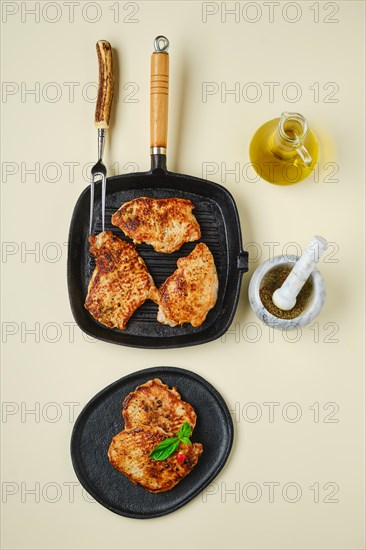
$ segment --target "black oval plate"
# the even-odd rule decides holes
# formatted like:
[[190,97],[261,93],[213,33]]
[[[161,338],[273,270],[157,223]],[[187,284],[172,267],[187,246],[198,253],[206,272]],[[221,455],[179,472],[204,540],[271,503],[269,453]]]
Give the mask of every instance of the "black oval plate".
[[[96,501],[115,513],[132,518],[145,519],[166,515],[182,507],[196,496],[213,480],[223,467],[229,455],[233,440],[233,425],[230,413],[223,399],[216,389],[204,379],[191,371],[173,367],[155,367],[138,371],[124,377],[105,388],[89,401],[76,420],[71,439],[71,454],[74,470],[81,484]],[[122,402],[126,395],[137,387],[153,378],[159,378],[171,387],[175,385],[184,400],[193,406],[197,414],[197,422],[192,438],[193,442],[199,442],[203,444],[204,451],[197,465],[190,474],[171,490],[167,492],[154,494],[132,483],[109,463],[107,453],[112,437],[123,429]]]

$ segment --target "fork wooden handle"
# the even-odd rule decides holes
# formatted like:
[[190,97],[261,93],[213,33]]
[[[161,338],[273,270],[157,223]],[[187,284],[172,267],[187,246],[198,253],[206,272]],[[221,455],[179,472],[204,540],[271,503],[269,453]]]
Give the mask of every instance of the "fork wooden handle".
[[98,56],[99,74],[99,80],[98,93],[95,114],[95,128],[108,129],[109,125],[110,116],[113,97],[113,88],[114,80],[113,71],[112,52],[110,43],[104,40],[97,41],[96,47]]
[[169,54],[166,52],[154,52],[151,57],[151,73],[150,96],[150,147],[154,148],[158,147],[167,148],[168,117],[168,103],[169,81]]

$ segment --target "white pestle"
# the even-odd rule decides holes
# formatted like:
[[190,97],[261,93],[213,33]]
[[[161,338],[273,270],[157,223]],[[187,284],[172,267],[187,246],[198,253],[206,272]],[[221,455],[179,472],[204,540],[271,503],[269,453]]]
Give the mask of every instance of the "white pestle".
[[315,265],[319,260],[327,246],[327,240],[320,236],[315,236],[309,244],[304,253],[296,263],[281,287],[274,292],[272,298],[274,304],[279,308],[286,311],[290,310],[295,306],[297,297],[302,288],[314,269]]

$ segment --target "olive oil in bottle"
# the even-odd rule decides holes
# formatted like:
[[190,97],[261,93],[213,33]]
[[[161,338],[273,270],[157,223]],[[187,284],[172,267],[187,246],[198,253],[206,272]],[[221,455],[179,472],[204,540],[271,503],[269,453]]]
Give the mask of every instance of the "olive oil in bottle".
[[290,185],[305,179],[312,171],[318,159],[318,143],[312,131],[308,128],[306,119],[299,113],[284,112],[281,117],[267,122],[258,129],[251,141],[249,154],[252,165],[260,177],[271,183],[279,185]]

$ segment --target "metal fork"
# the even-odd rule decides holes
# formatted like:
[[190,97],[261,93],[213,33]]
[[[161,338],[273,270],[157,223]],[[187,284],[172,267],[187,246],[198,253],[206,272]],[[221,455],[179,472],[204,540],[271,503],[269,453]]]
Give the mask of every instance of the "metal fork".
[[90,215],[89,234],[92,234],[93,222],[95,185],[97,179],[100,178],[102,185],[101,191],[102,225],[102,231],[105,231],[105,209],[106,187],[106,181],[107,171],[102,159],[106,131],[109,127],[109,123],[111,108],[113,97],[113,82],[114,84],[112,57],[112,51],[110,43],[104,40],[99,40],[96,45],[98,57],[99,71],[99,78],[98,93],[95,114],[95,126],[98,130],[98,162],[91,168],[90,189]]
[[101,198],[102,216],[102,231],[105,231],[105,208],[106,186],[106,179],[107,171],[105,166],[102,161],[102,157],[104,146],[105,130],[101,128],[98,128],[98,159],[97,163],[93,166],[91,170],[90,183],[90,217],[89,234],[93,233],[92,232],[93,221],[94,201],[95,183],[97,178],[100,177],[102,182],[102,194]]

